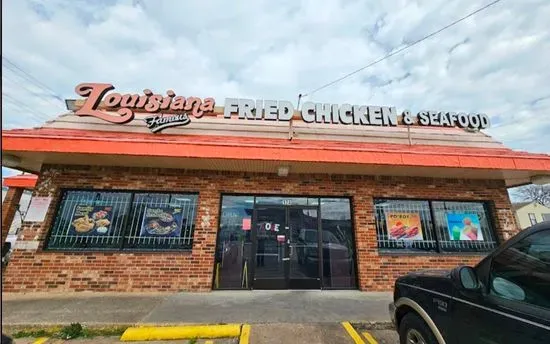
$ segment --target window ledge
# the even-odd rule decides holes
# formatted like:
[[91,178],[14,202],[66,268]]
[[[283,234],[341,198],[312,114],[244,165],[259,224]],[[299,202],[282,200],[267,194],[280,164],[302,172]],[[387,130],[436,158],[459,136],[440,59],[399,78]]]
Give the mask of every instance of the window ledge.
[[158,250],[137,249],[129,250],[121,250],[113,249],[109,250],[93,249],[49,249],[47,248],[40,251],[41,253],[52,254],[62,254],[66,253],[87,255],[88,254],[116,254],[120,255],[129,254],[136,254],[140,255],[153,254],[181,254],[188,255],[192,254],[192,249],[174,250],[176,249]]
[[493,251],[467,252],[426,252],[408,251],[404,250],[402,251],[384,250],[378,250],[379,256],[432,256],[436,257],[449,256],[478,256],[482,257],[487,255]]

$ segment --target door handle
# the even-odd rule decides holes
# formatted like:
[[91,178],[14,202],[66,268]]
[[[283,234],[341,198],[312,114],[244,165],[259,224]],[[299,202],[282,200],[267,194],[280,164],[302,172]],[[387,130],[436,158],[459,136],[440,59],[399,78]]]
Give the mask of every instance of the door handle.
[[288,257],[286,258],[282,258],[282,261],[288,261],[291,259]]

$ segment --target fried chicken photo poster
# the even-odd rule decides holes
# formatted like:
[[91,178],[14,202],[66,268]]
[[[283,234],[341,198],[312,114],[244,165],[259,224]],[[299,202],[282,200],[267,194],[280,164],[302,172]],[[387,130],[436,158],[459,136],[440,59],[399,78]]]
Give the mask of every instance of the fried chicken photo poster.
[[183,207],[148,207],[145,209],[140,236],[171,237],[179,237],[181,234]]
[[421,225],[420,214],[418,213],[400,213],[390,212],[392,213],[387,213],[386,218],[388,233],[390,239],[411,241],[414,240],[423,240],[423,234]]
[[483,241],[483,235],[481,231],[479,218],[477,214],[469,213],[447,213],[446,215],[448,228],[449,232],[450,240],[475,241]]
[[111,206],[76,205],[70,225],[69,235],[79,235],[96,236],[107,235],[109,234],[112,220],[112,215],[113,207]]

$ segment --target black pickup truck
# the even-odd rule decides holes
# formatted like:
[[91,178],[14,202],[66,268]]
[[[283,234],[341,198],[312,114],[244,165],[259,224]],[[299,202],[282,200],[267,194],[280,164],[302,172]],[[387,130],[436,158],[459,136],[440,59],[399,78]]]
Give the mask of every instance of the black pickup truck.
[[423,271],[410,273],[397,279],[394,290],[394,301],[390,306],[390,315],[399,333],[401,344],[444,343],[450,344],[475,343],[550,343],[550,222],[543,222],[521,232],[506,242],[485,258],[476,267],[460,266],[450,271]]

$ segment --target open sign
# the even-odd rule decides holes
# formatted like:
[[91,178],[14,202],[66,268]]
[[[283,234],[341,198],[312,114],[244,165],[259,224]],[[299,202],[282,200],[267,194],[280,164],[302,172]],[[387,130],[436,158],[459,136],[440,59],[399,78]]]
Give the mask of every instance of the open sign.
[[276,223],[265,222],[260,224],[259,225],[260,229],[266,231],[270,231],[279,232],[280,230],[280,224]]

